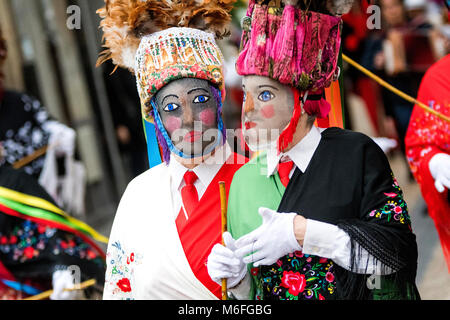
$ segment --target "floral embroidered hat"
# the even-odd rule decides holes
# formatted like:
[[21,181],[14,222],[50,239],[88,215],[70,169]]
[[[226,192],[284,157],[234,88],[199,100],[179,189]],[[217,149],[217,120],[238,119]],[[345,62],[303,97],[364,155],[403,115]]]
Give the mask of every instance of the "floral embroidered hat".
[[152,97],[164,86],[170,82],[182,78],[194,78],[206,80],[217,86],[222,93],[222,98],[225,97],[223,66],[224,59],[220,50],[216,43],[214,34],[196,29],[190,28],[181,28],[175,27],[143,37],[137,52],[136,57],[135,73],[137,81],[140,98],[143,103],[142,109],[144,118],[148,121],[153,121],[151,113],[152,108],[150,102]]

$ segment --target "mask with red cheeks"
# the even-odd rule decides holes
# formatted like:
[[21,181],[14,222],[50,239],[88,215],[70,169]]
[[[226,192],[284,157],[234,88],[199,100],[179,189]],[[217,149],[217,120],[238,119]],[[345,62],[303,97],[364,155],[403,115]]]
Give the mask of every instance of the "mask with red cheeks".
[[294,97],[290,86],[284,85],[274,80],[267,77],[251,75],[243,77],[244,103],[243,101],[242,126],[245,140],[251,149],[256,150],[267,147],[267,145],[276,142],[280,134],[287,126],[292,118],[294,107]]
[[187,155],[193,155],[204,154],[208,146],[215,144],[219,138],[217,118],[218,106],[215,98],[208,81],[194,78],[184,78],[171,82],[162,88],[155,96],[158,110],[162,123],[175,147]]

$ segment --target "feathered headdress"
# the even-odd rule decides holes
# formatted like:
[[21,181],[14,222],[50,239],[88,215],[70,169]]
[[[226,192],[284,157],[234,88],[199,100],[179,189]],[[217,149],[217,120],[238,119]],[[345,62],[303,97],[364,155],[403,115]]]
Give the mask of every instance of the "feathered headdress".
[[229,12],[232,10],[235,0],[168,0],[164,1],[154,0],[105,0],[105,6],[97,11],[102,20],[100,25],[103,31],[104,47],[107,49],[102,52],[98,60],[98,65],[110,59],[118,66],[126,68],[134,73],[135,58],[141,39],[147,35],[174,27],[183,27],[196,29],[212,33],[219,39],[228,34],[227,26],[231,19]]

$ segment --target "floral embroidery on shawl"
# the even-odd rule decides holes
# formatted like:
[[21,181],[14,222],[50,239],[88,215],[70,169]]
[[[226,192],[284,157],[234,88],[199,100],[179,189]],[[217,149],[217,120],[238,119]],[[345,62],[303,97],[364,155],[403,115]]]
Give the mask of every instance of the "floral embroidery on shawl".
[[[44,250],[48,249],[50,244],[53,255],[58,255],[63,253],[73,257],[89,260],[93,260],[100,265],[103,264],[102,259],[92,247],[80,238],[71,234],[65,234],[61,237],[57,234],[57,229],[48,226],[44,224],[37,223],[26,220],[14,227],[9,234],[4,234],[0,232],[0,253],[7,256],[14,261],[26,262],[38,258]],[[57,238],[55,241],[50,243],[50,240],[56,236]]]
[[256,285],[256,299],[295,300],[321,300],[332,299],[336,289],[335,277],[333,269],[334,264],[331,260],[310,255],[297,251],[286,256],[278,260],[277,263],[271,266],[263,266],[259,268],[252,268],[251,273],[254,278]]
[[111,294],[120,296],[123,300],[133,300],[132,296],[134,284],[134,266],[142,264],[142,256],[133,252],[128,253],[128,252],[122,245],[119,240],[111,244],[111,246],[107,253],[107,259],[108,267],[105,281],[111,290]]
[[406,224],[410,226],[411,224],[410,218],[408,212],[407,205],[403,198],[403,193],[396,179],[391,172],[392,178],[392,185],[393,189],[392,192],[384,193],[387,199],[388,199],[383,207],[374,210],[369,213],[369,217],[381,219],[386,219],[388,223],[392,221],[402,224]]

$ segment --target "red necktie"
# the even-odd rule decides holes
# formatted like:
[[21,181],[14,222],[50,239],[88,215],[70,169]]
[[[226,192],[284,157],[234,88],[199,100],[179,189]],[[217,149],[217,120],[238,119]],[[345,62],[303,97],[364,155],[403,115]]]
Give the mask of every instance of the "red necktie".
[[[185,186],[181,190],[182,201],[188,217],[191,216],[199,201],[197,190],[194,184],[198,178],[196,174],[192,171],[187,171],[184,176]],[[184,217],[184,214],[181,215]],[[180,214],[179,217],[180,219]]]
[[290,180],[289,176],[294,164],[293,161],[288,161],[286,162],[280,162],[278,166],[278,171],[280,178],[281,182],[286,188]]

